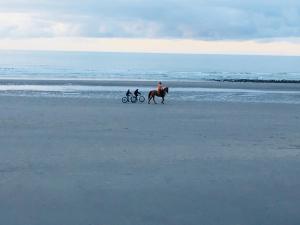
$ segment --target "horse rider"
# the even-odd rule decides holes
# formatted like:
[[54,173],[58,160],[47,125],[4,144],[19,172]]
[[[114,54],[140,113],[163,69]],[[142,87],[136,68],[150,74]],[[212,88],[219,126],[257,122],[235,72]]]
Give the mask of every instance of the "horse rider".
[[157,87],[157,91],[159,96],[160,95],[164,88],[164,86],[163,86],[161,81],[159,81]]

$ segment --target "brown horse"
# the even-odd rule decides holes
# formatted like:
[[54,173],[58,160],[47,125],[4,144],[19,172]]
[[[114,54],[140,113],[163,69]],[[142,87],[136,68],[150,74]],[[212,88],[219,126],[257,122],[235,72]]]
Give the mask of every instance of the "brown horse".
[[148,104],[150,104],[150,100],[153,99],[154,103],[157,104],[155,100],[155,96],[161,97],[162,99],[161,103],[164,104],[164,98],[165,96],[168,92],[168,87],[164,87],[166,88],[162,88],[164,89],[160,91],[160,92],[159,94],[157,90],[151,90],[148,95]]

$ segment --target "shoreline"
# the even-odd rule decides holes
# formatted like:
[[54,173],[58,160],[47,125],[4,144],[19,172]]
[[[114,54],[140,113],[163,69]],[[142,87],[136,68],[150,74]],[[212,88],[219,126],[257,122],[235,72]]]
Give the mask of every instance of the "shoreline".
[[[239,80],[219,80],[187,81],[164,81],[164,84],[170,87],[195,88],[206,88],[239,89],[269,90],[291,90],[289,91],[300,90],[300,84],[297,82],[283,82],[253,81],[253,82],[237,79]],[[129,80],[104,80],[82,79],[52,79],[48,80],[44,79],[5,79],[1,78],[0,81],[0,85],[66,85],[95,86],[119,86],[124,87],[128,86],[147,87],[156,87],[157,81]]]
[[[169,92],[166,98],[169,101],[193,101],[202,102],[206,101],[219,102],[251,102],[274,103],[300,104],[300,84],[274,83],[249,83],[227,82],[206,81],[194,82],[167,81],[163,84],[169,87]],[[11,80],[4,81],[0,79],[0,96],[24,96],[47,97],[98,98],[111,99],[111,101],[119,100],[124,96],[127,89],[134,90],[138,88],[145,97],[149,91],[156,89],[156,81],[139,81],[101,80]]]

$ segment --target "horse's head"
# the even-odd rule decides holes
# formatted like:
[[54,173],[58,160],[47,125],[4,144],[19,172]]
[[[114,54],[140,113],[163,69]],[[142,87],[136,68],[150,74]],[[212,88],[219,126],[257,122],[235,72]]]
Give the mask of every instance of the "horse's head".
[[164,90],[164,92],[168,93],[168,87],[165,87]]

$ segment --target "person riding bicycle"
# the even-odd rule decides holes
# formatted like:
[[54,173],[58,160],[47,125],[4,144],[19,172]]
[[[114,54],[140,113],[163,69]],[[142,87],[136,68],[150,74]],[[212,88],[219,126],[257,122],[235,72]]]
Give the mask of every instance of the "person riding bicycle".
[[130,89],[128,89],[126,93],[127,101],[129,101],[129,96],[133,94],[131,93]]
[[138,95],[142,95],[141,94],[137,88],[134,92],[134,96],[137,97]]
[[161,81],[159,81],[157,87],[157,91],[159,96],[160,95],[164,88],[164,86],[163,86]]

